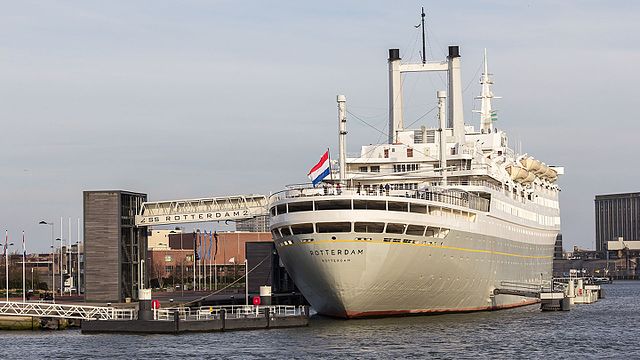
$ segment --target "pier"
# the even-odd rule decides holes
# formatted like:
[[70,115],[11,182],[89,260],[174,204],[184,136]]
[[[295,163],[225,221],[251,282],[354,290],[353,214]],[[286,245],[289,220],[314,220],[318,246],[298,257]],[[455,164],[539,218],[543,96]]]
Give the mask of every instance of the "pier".
[[217,306],[194,308],[175,308],[153,310],[153,320],[143,320],[139,315],[137,320],[124,320],[83,321],[81,328],[82,333],[108,333],[173,334],[193,332],[211,332],[276,328],[308,326],[309,310],[307,306],[292,306],[288,305],[270,306],[260,306],[242,305],[240,306]]

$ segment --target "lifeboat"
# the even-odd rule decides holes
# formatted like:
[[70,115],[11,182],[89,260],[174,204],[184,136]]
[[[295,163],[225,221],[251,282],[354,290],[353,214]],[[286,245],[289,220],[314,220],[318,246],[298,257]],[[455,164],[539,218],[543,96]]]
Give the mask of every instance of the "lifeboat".
[[522,182],[526,179],[531,175],[534,175],[522,167],[510,165],[506,169],[510,176],[512,181],[518,182]]
[[540,170],[540,169],[543,164],[538,160],[534,159],[535,158],[528,156],[526,156],[521,159],[520,160],[520,164],[528,171],[536,173],[536,172]]

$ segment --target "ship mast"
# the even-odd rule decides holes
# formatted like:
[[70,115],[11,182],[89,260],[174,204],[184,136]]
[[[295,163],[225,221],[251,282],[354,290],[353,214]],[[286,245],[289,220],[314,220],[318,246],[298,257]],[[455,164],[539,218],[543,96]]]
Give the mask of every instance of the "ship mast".
[[487,57],[487,52],[485,47],[483,62],[484,70],[480,80],[482,87],[481,95],[475,99],[481,99],[480,117],[481,125],[480,123],[481,132],[485,133],[489,133],[493,131],[493,123],[496,119],[496,113],[492,109],[491,99],[496,98],[493,94],[490,87],[493,83],[489,76]]
[[425,30],[425,18],[424,7],[422,7],[421,18],[422,38],[422,64],[426,64],[426,59]]

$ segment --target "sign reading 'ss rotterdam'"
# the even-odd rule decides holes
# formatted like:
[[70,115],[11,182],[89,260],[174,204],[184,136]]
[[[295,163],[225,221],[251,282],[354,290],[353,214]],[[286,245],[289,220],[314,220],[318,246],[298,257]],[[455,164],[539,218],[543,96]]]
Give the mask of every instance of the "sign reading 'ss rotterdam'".
[[166,215],[160,215],[144,216],[136,215],[136,225],[140,226],[157,225],[198,222],[213,221],[238,220],[247,219],[254,217],[254,215],[248,210],[244,209],[245,210],[222,211],[189,213]]
[[344,249],[321,249],[309,250],[310,256],[315,257],[320,257],[322,262],[339,263],[347,262],[351,262],[354,257],[360,256],[364,255],[364,249],[350,249],[346,248]]

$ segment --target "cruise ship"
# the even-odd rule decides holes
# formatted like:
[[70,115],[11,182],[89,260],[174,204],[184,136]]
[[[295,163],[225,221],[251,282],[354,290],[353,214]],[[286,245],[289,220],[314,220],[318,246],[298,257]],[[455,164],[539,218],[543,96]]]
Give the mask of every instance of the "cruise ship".
[[[496,112],[492,107],[492,85],[485,54],[480,93],[479,128],[464,123],[459,46],[449,46],[446,60],[439,62],[403,63],[398,49],[389,49],[389,130],[387,143],[362,146],[358,157],[346,157],[346,97],[338,95],[339,159],[321,184],[290,185],[271,196],[269,204],[270,227],[281,261],[304,296],[318,313],[339,318],[493,310],[526,305],[538,300],[499,292],[506,286],[538,286],[551,280],[554,243],[560,227],[558,176],[563,174],[563,168],[548,165],[526,153],[517,153],[509,144],[507,134],[494,126]],[[438,104],[433,127],[403,128],[402,73],[439,72],[447,74],[447,89],[434,94]]]

